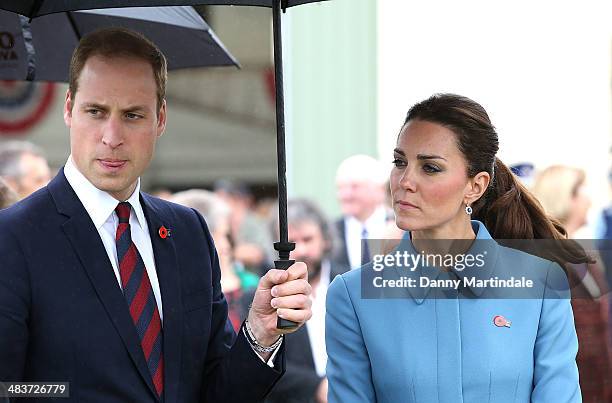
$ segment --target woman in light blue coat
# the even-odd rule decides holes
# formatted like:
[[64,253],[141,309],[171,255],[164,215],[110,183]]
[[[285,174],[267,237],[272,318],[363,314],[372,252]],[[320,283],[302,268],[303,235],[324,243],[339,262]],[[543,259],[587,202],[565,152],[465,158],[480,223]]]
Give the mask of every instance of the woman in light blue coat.
[[[397,227],[407,232],[395,252],[405,251],[413,255],[433,256],[448,252],[445,256],[484,256],[482,265],[473,270],[459,268],[457,262],[416,264],[411,270],[401,270],[401,260],[386,261],[381,272],[382,258],[336,278],[327,292],[326,341],[328,356],[329,403],[435,403],[506,403],[557,403],[582,402],[575,359],[578,347],[565,273],[558,263],[590,260],[582,249],[567,245],[543,252],[548,260],[500,245],[492,239],[563,239],[566,233],[558,223],[546,217],[538,203],[495,155],[498,149],[498,138],[486,112],[479,104],[467,98],[450,94],[439,94],[413,106],[398,137],[390,180]],[[506,286],[487,282],[488,278],[509,280]],[[435,243],[430,240],[462,240],[458,242]],[[509,279],[522,279],[521,283],[512,283]]]

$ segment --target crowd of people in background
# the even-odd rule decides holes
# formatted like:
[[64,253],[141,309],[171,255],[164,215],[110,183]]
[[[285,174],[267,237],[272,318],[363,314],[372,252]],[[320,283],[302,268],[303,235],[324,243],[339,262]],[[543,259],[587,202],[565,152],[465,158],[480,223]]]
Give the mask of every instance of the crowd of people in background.
[[19,199],[23,199],[44,186],[51,180],[51,172],[43,151],[32,143],[19,141],[12,141],[10,142],[2,143],[0,147],[0,176],[6,183],[16,194]]
[[[338,205],[343,215],[331,221],[313,199],[290,199],[288,206],[289,240],[297,244],[291,258],[307,263],[313,294],[312,319],[296,333],[287,336],[287,372],[268,397],[268,403],[327,402],[325,331],[325,298],[327,287],[336,275],[358,267],[371,258],[371,252],[363,239],[381,239],[402,236],[395,225],[388,197],[388,166],[367,155],[355,155],[345,159],[339,166],[335,175]],[[260,276],[273,266],[275,255],[272,244],[278,237],[277,209],[267,200],[257,206],[247,185],[234,181],[218,180],[211,190],[192,189],[174,193],[166,192],[158,195],[172,201],[195,209],[204,217],[215,242],[221,269],[221,285],[229,307],[229,318],[237,331],[247,312]],[[600,247],[600,256],[595,256],[595,263],[568,266],[568,276],[579,279],[574,286],[572,304],[579,341],[578,362],[583,402],[612,401],[612,299],[608,293],[612,283],[612,262],[610,248]],[[532,190],[547,213],[564,227],[568,238],[574,238],[577,232],[586,225],[591,202],[585,188],[586,174],[578,168],[556,165],[537,172],[532,180],[523,183]],[[51,171],[42,151],[32,143],[12,141],[0,144],[0,208],[4,208],[30,195],[47,184],[51,177]],[[601,212],[596,244],[607,245],[605,239],[612,239],[612,208]]]

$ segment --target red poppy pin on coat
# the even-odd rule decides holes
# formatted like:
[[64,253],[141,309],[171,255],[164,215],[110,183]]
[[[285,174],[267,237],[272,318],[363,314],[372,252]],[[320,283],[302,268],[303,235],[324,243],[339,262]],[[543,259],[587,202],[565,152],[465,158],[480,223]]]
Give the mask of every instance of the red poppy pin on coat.
[[498,315],[493,318],[493,323],[498,327],[506,327],[510,328],[511,326],[511,321],[508,320],[504,317],[500,315]]
[[171,235],[171,231],[164,226],[161,226],[158,231],[160,238],[165,239]]

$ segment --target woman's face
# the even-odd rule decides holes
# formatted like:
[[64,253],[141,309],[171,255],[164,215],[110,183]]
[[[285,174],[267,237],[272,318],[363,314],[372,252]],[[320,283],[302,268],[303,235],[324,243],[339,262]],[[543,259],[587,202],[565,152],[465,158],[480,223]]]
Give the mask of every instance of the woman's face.
[[228,220],[220,220],[217,224],[215,229],[211,234],[213,238],[219,259],[221,264],[231,264],[233,257],[233,251],[229,236],[230,227]]
[[574,196],[572,198],[570,210],[570,214],[573,216],[576,226],[579,227],[583,226],[587,224],[587,218],[589,209],[591,206],[591,200],[589,197],[584,184],[581,184],[577,189]]
[[405,231],[426,230],[456,224],[468,218],[465,212],[465,203],[473,192],[473,181],[468,178],[466,160],[456,145],[456,135],[449,129],[439,124],[420,120],[409,121],[402,129],[394,153],[394,165],[390,177],[390,185],[397,226]]

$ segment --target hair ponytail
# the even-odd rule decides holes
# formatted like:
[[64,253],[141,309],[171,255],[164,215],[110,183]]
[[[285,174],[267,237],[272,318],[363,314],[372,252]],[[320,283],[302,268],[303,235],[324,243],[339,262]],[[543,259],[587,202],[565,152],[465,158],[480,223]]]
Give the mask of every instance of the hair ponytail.
[[565,239],[567,235],[565,229],[556,221],[547,216],[539,202],[515,176],[511,171],[500,159],[496,157],[493,172],[492,180],[485,194],[472,206],[474,210],[473,217],[483,222],[493,237],[499,239]]
[[473,206],[473,218],[484,223],[494,239],[504,240],[519,239],[539,239],[564,240],[561,242],[555,243],[552,248],[543,248],[539,250],[528,250],[531,252],[564,265],[568,263],[589,263],[593,261],[578,243],[567,239],[567,232],[558,220],[547,215],[537,199],[518,179],[512,172],[497,156],[495,159],[493,179],[484,195]]

